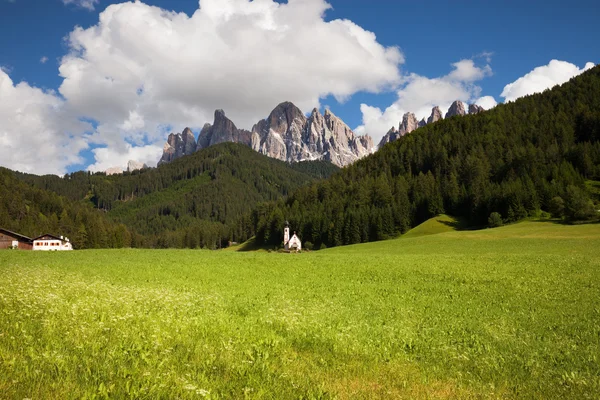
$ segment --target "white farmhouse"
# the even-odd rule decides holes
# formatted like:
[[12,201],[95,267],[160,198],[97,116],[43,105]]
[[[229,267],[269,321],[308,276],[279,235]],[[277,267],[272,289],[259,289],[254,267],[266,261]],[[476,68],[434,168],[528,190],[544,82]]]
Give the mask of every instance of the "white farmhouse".
[[296,234],[295,231],[292,237],[290,239],[289,223],[286,221],[284,229],[284,249],[287,251],[301,251],[302,245],[300,240]]
[[50,234],[46,234],[33,239],[33,251],[69,251],[73,249],[72,245],[68,238],[62,236],[58,237]]

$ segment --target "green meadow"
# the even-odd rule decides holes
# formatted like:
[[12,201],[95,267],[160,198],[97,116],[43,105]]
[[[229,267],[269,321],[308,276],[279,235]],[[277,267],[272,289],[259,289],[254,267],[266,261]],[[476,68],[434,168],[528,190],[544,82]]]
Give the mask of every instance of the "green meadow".
[[92,250],[63,253],[0,251],[0,399],[115,398],[148,399],[198,398],[215,399],[243,398],[312,399],[326,398],[483,399],[491,398],[588,399],[600,398],[600,224],[570,226],[547,222],[525,222],[500,228],[475,231],[454,231],[452,220],[441,216],[399,239],[300,254],[179,250]]

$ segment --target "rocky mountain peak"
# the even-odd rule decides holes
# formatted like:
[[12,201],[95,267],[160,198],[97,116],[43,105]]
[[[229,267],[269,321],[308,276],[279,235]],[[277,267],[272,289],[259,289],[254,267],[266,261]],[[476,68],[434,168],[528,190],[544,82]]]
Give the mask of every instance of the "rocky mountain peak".
[[466,114],[465,107],[463,102],[458,100],[454,102],[453,102],[448,111],[446,114],[445,118],[449,118],[453,116],[459,115],[463,116]]
[[280,134],[283,134],[289,130],[294,124],[298,125],[302,125],[306,122],[306,118],[300,109],[290,102],[283,102],[276,107],[271,113],[268,118],[269,128]]
[[383,136],[383,137],[378,145],[379,148],[388,143],[396,140],[400,137],[398,129],[394,126]]
[[[415,114],[409,112],[404,114],[398,130],[394,127],[385,134],[378,145],[379,148],[387,143],[392,142],[416,129],[441,120],[444,119],[443,115],[439,107],[434,106],[431,113],[426,122],[424,118],[420,121],[417,121]],[[446,114],[446,118],[447,118],[457,115],[466,115],[465,106],[463,102],[457,100],[452,103]],[[472,104],[468,106],[469,114],[474,114],[484,111],[484,109],[476,104]]]
[[122,174],[123,172],[123,168],[121,167],[111,167],[106,170],[105,173],[107,176],[119,174]]
[[432,108],[432,112],[430,117],[428,118],[427,123],[428,124],[436,122],[443,119],[443,115],[439,107],[440,106],[436,106]]
[[223,110],[217,109],[214,114],[214,119],[213,124],[205,124],[199,135],[195,150],[195,152],[213,145],[225,142],[236,142],[245,144],[250,146],[251,142],[251,134],[247,131],[238,129],[232,121],[228,118]]
[[315,107],[308,118],[293,103],[283,102],[276,107],[266,120],[259,121],[252,129],[252,146],[256,151],[274,158],[289,161],[295,161],[325,159],[339,166],[344,166],[371,152],[373,139],[365,137],[357,138],[349,127],[329,110],[325,110],[324,115]]
[[134,171],[144,169],[149,167],[145,164],[134,160],[129,160],[127,166],[127,172],[131,172],[130,173]]
[[[234,142],[248,145],[256,151],[271,157],[290,162],[322,159],[327,160],[339,166],[345,166],[370,153],[374,150],[372,138],[367,135],[358,137],[343,121],[327,109],[322,115],[316,107],[307,119],[302,111],[291,102],[283,102],[276,106],[266,119],[260,121],[249,131],[238,129],[232,121],[227,118],[223,110],[215,110],[213,124],[204,124],[196,144],[192,131],[187,128],[180,134],[170,134],[164,149],[160,164],[165,163],[207,147],[223,142]],[[194,143],[193,151],[189,143]]]
[[[126,169],[122,167],[113,167],[109,168],[105,171],[106,175],[122,174],[125,170],[128,172],[132,172],[138,170],[146,168],[149,166],[145,164],[134,160],[129,160]],[[167,146],[166,144],[165,147]]]
[[405,135],[415,130],[419,127],[419,123],[414,113],[409,112],[404,114],[398,130],[400,136]]
[[477,114],[481,112],[485,111],[484,108],[476,104],[471,104],[468,106],[468,110],[469,114]]

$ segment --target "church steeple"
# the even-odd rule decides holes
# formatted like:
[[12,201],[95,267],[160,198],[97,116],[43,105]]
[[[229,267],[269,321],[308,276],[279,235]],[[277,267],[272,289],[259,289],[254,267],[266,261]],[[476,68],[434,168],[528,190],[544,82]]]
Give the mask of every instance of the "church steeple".
[[285,221],[284,232],[284,238],[283,243],[284,241],[284,246],[288,246],[287,245],[290,239],[289,228],[289,222],[287,221]]

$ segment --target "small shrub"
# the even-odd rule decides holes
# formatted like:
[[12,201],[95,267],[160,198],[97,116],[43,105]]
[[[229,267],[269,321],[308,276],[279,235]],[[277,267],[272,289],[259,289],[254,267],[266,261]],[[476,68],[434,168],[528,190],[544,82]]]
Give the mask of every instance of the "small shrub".
[[488,223],[489,227],[493,228],[502,226],[503,222],[502,218],[500,214],[496,212],[492,212],[489,217],[488,219]]
[[314,246],[312,242],[308,241],[306,243],[305,241],[304,248],[309,251],[313,250]]

